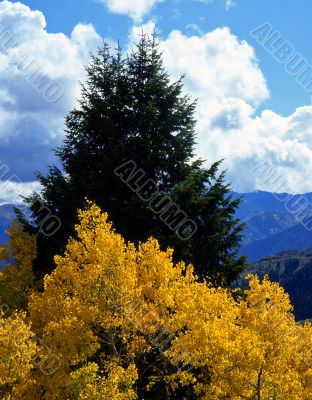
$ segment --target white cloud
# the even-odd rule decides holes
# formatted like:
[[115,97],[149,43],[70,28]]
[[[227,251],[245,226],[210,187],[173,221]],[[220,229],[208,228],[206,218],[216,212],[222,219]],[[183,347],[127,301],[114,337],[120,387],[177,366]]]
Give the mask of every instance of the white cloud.
[[135,47],[134,44],[138,42],[141,38],[142,32],[147,35],[149,35],[153,34],[156,29],[156,25],[155,21],[151,20],[150,20],[146,22],[146,23],[138,25],[134,25],[131,29],[128,36],[128,47],[127,52],[129,52]]
[[[198,99],[197,116],[198,121],[197,130],[199,134],[197,152],[208,164],[225,157],[223,166],[228,169],[228,179],[233,182],[233,188],[240,191],[263,190],[301,192],[312,191],[312,129],[311,125],[312,113],[312,106],[301,107],[288,117],[280,115],[270,110],[264,110],[260,115],[256,114],[257,107],[270,95],[265,79],[260,69],[253,48],[245,41],[241,41],[226,28],[218,28],[211,32],[198,36],[187,36],[178,31],[174,31],[165,39],[161,41],[166,67],[175,79],[186,73],[185,88],[193,97]],[[264,164],[271,166],[271,180],[263,171],[259,174],[258,166]]]
[[107,6],[108,10],[114,13],[123,14],[127,15],[133,19],[137,22],[141,21],[141,19],[151,11],[156,4],[161,2],[165,0],[105,0],[99,0]]
[[[311,172],[312,168],[312,106],[300,107],[287,117],[279,115],[271,110],[264,110],[260,115],[256,114],[257,108],[270,94],[253,49],[246,41],[240,40],[226,28],[219,28],[209,33],[187,36],[174,29],[161,43],[166,67],[175,79],[186,73],[185,88],[194,98],[198,98],[197,119],[198,141],[197,152],[208,164],[225,157],[224,167],[228,169],[228,177],[233,183],[234,189],[242,191],[260,189],[277,190],[275,183],[265,181],[254,169],[268,161],[280,182],[285,182],[281,190],[301,192],[312,190]],[[52,149],[62,142],[64,117],[72,108],[79,93],[78,81],[84,79],[84,65],[88,62],[90,49],[94,51],[102,42],[92,25],[78,24],[69,37],[63,34],[49,34],[46,30],[46,20],[41,12],[31,10],[23,4],[1,1],[0,9],[0,161],[8,165],[12,174],[16,174],[30,188],[33,171],[55,162]],[[40,73],[44,78],[61,83],[65,94],[55,103],[48,103],[25,77],[25,65],[30,61],[35,61],[35,65],[40,67]],[[8,50],[3,45],[1,34],[6,30],[12,32],[15,42]],[[6,190],[0,184],[0,198],[12,198],[13,188]],[[149,21],[143,26],[144,32],[153,32],[155,22]],[[130,34],[130,39],[136,39],[142,28],[135,26]],[[24,184],[16,182],[14,187]]]
[[40,184],[37,182],[16,182],[9,180],[5,181],[0,181],[0,205],[7,204],[22,204],[22,196],[28,196],[34,192],[40,190]]
[[[34,179],[33,170],[42,170],[48,165],[54,162],[53,148],[60,144],[63,139],[64,117],[73,106],[80,92],[78,81],[84,78],[84,66],[89,60],[90,51],[94,51],[103,42],[91,25],[79,24],[74,28],[70,38],[61,33],[51,34],[46,31],[46,22],[43,14],[17,2],[1,1],[0,6],[0,157],[1,162],[8,165],[12,173],[16,174],[22,181],[30,181]],[[47,91],[43,89],[53,82],[58,84],[64,93],[56,102],[51,102],[47,95]]]

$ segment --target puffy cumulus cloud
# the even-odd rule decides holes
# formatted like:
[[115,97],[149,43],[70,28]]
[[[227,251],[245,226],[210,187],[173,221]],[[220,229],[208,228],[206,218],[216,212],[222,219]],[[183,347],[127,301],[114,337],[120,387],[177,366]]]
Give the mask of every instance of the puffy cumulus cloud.
[[5,181],[0,181],[0,205],[9,204],[22,204],[22,196],[28,196],[35,191],[40,191],[40,186],[38,182],[19,182],[9,180]]
[[147,35],[151,35],[156,31],[157,33],[156,25],[155,21],[151,20],[150,20],[146,22],[146,23],[138,25],[134,25],[131,29],[128,36],[128,47],[127,52],[129,53],[135,47],[134,45],[140,40],[142,33],[142,32]]
[[75,100],[79,95],[79,86],[78,81],[84,78],[84,67],[90,56],[90,51],[94,51],[102,41],[92,25],[79,24],[74,28],[70,38],[61,33],[51,34],[46,31],[46,22],[44,16],[41,12],[32,10],[27,6],[18,2],[2,1],[0,5],[0,137],[0,160],[9,166],[11,172],[15,174],[23,181],[29,181],[34,180],[33,170],[43,170],[45,166],[54,162],[53,148],[59,145],[63,139],[64,118],[68,111],[73,107]]
[[135,0],[131,1],[127,0],[99,0],[106,5],[109,11],[120,14],[124,14],[129,16],[137,22],[141,20],[145,15],[149,13],[156,4],[161,2],[165,0]]
[[265,80],[261,71],[258,66],[253,48],[245,41],[239,41],[237,37],[232,34],[228,28],[218,28],[213,31],[200,36],[185,36],[179,31],[172,31],[168,38],[162,42],[162,47],[165,52],[166,66],[174,75],[178,76],[184,73],[186,74],[186,83],[189,89],[196,95],[205,93],[205,98],[217,99],[219,103],[230,99],[239,99],[251,104],[256,105],[269,96],[269,94]]
[[[163,51],[166,66],[174,80],[186,73],[185,90],[198,100],[197,114],[198,154],[209,163],[225,157],[224,167],[228,169],[228,176],[235,190],[244,191],[257,189],[300,192],[311,191],[312,145],[312,106],[300,107],[292,115],[284,117],[268,109],[257,115],[257,108],[270,94],[253,49],[247,42],[238,38],[227,28],[218,28],[211,32],[188,36],[174,29],[160,44]],[[46,31],[46,22],[43,14],[17,2],[1,1],[0,6],[0,161],[8,166],[11,174],[17,177],[12,187],[0,185],[0,197],[10,199],[24,184],[20,181],[28,182],[24,188],[32,188],[33,171],[38,169],[44,172],[44,166],[55,162],[52,149],[61,143],[64,137],[63,131],[64,117],[74,105],[75,100],[79,95],[78,81],[84,79],[84,66],[88,61],[90,53],[102,42],[92,25],[78,24],[69,37],[61,33],[52,35]],[[131,40],[136,40],[141,32],[141,27],[135,26],[129,36]],[[144,31],[150,33],[155,29],[155,23],[150,21],[142,27]],[[142,11],[152,6],[153,1],[145,8],[139,3]]]
[[[312,166],[312,106],[299,107],[291,116],[282,116],[270,110],[264,110],[259,116],[256,112],[258,105],[270,96],[265,79],[261,71],[253,48],[245,40],[239,40],[227,27],[215,29],[211,32],[194,36],[187,36],[178,31],[174,31],[161,42],[166,67],[174,79],[178,79],[182,74],[186,74],[185,81],[185,90],[198,100],[197,113],[197,127],[198,137],[197,154],[209,164],[224,157],[224,168],[228,169],[228,177],[234,189],[240,191],[250,191],[259,189],[276,191],[303,192],[312,190],[311,170]],[[152,30],[152,24],[148,23],[148,29]]]
[[[79,23],[79,24],[75,26],[71,34],[71,42],[78,52],[80,56],[79,58],[85,62],[87,62],[90,56],[90,52],[95,51],[101,43],[101,39],[95,30],[92,24],[83,24]],[[81,67],[81,62],[80,65]]]

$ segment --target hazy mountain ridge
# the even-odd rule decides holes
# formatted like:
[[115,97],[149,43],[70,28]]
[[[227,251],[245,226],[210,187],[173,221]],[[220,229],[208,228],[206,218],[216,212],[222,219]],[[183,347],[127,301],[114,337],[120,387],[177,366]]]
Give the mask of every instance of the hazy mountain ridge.
[[[269,276],[270,280],[275,281],[280,283],[288,293],[291,301],[294,307],[294,310],[297,320],[312,319],[312,248],[309,249],[285,251],[272,256],[265,257],[249,266],[245,272],[244,277],[250,273],[255,273],[262,279],[265,275]],[[239,284],[239,286],[244,286],[247,282],[243,279]]]
[[265,239],[270,236],[275,235],[294,226],[298,224],[296,217],[290,214],[284,213],[275,212],[271,213],[266,212],[251,217],[244,220],[247,226],[245,230],[244,235],[243,245],[247,245],[252,242]]
[[[292,196],[291,202],[287,204],[280,200],[288,198],[286,194],[277,195],[269,192],[242,193],[243,200],[236,216],[246,223],[241,253],[249,256],[248,260],[252,262],[244,274],[255,273],[262,278],[266,275],[272,280],[280,283],[289,294],[297,320],[312,319],[312,232],[306,229],[296,215],[290,212],[289,205],[303,200],[312,204],[312,193]],[[300,216],[311,217],[309,206]],[[247,283],[244,279],[238,284],[241,286]],[[234,196],[240,196],[236,192]]]
[[[297,250],[312,247],[312,232],[306,229],[301,222],[303,218],[311,218],[312,202],[312,193],[308,193],[303,195],[293,195],[290,202],[286,204],[285,199],[290,195],[284,194],[276,194],[268,192],[259,191],[255,192],[242,194],[234,193],[235,197],[242,196],[242,202],[240,207],[236,214],[237,218],[241,219],[246,224],[241,253],[247,255],[250,262],[256,261],[265,256],[274,254],[279,252],[293,249]],[[303,201],[310,204],[300,215],[299,219],[296,214],[291,212],[290,206]]]

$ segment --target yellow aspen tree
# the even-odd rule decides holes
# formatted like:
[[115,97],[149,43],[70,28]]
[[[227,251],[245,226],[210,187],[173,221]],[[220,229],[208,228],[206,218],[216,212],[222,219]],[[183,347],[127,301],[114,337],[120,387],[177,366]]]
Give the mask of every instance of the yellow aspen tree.
[[310,400],[312,391],[312,329],[309,324],[301,325],[295,322],[288,296],[280,286],[265,279],[261,283],[257,277],[250,276],[250,288],[243,299],[237,300],[229,290],[213,287],[206,282],[199,282],[190,265],[172,263],[172,250],[162,251],[157,241],[151,238],[137,248],[115,232],[105,213],[91,203],[87,209],[79,212],[79,223],[76,227],[77,238],[69,240],[65,255],[55,257],[57,267],[51,275],[44,278],[44,292],[31,294],[29,308],[33,329],[51,351],[59,356],[63,363],[53,375],[34,373],[38,394],[32,394],[33,399],[57,400],[74,399],[85,400],[101,398],[131,400],[137,398],[152,398],[155,393],[165,399],[187,399],[192,397],[205,400]]
[[168,353],[175,361],[182,360],[196,369],[196,373],[191,372],[176,374],[181,384],[193,383],[195,392],[201,399],[218,400],[224,399],[235,400],[264,400],[268,399],[281,400],[289,399],[296,400],[302,399],[306,400],[311,399],[312,382],[311,378],[312,368],[311,347],[312,327],[308,324],[301,326],[295,322],[288,296],[278,284],[270,282],[266,277],[261,283],[256,276],[250,276],[250,288],[247,292],[246,300],[236,303],[225,290],[199,286],[195,297],[191,292],[190,297],[184,297],[185,305],[182,299],[176,315],[176,321],[182,332],[173,343]]
[[28,392],[35,383],[33,379],[32,372],[34,366],[32,361],[36,354],[37,349],[36,344],[33,340],[33,335],[28,324],[24,322],[25,318],[25,313],[20,313],[7,317],[6,310],[0,312],[0,398],[4,400],[14,400],[26,398]]
[[[52,377],[42,376],[38,378],[45,389],[47,399],[62,398],[68,393],[73,370],[79,370],[81,366],[93,360],[99,352],[102,360],[99,364],[99,370],[103,369],[110,358],[121,359],[126,349],[128,340],[131,335],[130,326],[126,319],[124,308],[133,301],[129,295],[134,294],[136,281],[135,266],[135,251],[132,245],[127,246],[122,237],[113,231],[111,224],[107,222],[107,215],[101,213],[100,209],[92,204],[89,209],[79,213],[80,223],[76,228],[78,240],[70,239],[64,257],[56,257],[57,268],[50,276],[46,276],[44,280],[44,293],[32,293],[30,304],[30,315],[35,331],[50,349],[61,357],[62,365]],[[123,363],[131,364],[131,357]]]
[[1,304],[7,304],[11,310],[18,309],[26,309],[28,302],[28,293],[34,286],[33,262],[36,257],[36,238],[33,236],[26,233],[18,222],[14,221],[11,226],[7,231],[9,239],[6,245],[0,245],[0,257],[1,261],[5,261],[5,266],[0,272],[0,300]]
[[77,239],[70,239],[64,256],[55,258],[57,266],[52,274],[44,278],[44,293],[32,293],[30,300],[30,316],[35,332],[51,350],[61,357],[62,365],[52,377],[42,376],[37,378],[45,391],[47,399],[57,398],[57,393],[67,393],[71,381],[72,371],[79,370],[81,366],[96,362],[100,372],[112,358],[119,361],[119,366],[126,369],[143,354],[154,348],[161,359],[161,367],[167,359],[158,344],[162,345],[162,333],[171,333],[168,319],[171,312],[170,307],[174,307],[174,295],[195,280],[192,270],[185,267],[183,263],[175,266],[172,261],[172,250],[162,251],[157,241],[153,238],[140,245],[137,251],[132,243],[126,244],[122,237],[113,230],[106,214],[93,204],[87,210],[79,212],[80,224],[76,226]]
[[120,366],[112,361],[106,365],[106,369],[107,377],[99,376],[99,366],[95,363],[91,363],[71,373],[69,383],[70,392],[69,399],[72,400],[101,400],[105,399],[114,400],[136,400],[137,396],[133,387],[138,377],[136,369],[133,364],[129,365],[127,369]]

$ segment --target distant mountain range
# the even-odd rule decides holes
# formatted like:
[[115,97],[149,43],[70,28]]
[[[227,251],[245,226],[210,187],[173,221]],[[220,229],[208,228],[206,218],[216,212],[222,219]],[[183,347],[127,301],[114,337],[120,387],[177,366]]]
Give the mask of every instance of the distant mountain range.
[[[297,319],[298,320],[312,319],[312,247],[311,249],[301,250],[294,250],[280,253],[273,256],[265,257],[258,261],[250,265],[244,273],[245,276],[250,273],[255,273],[262,279],[264,275],[268,275],[270,280],[273,281],[279,282],[287,292],[294,307],[294,312]],[[244,286],[248,283],[243,280],[239,282],[239,286]]]
[[[286,204],[285,199],[289,198],[287,194],[278,195],[268,192],[259,191],[251,193],[240,194],[234,193],[235,197],[242,196],[243,200],[236,216],[246,224],[242,246],[241,254],[247,255],[250,265],[245,272],[244,276],[250,273],[255,273],[261,277],[267,274],[271,280],[278,282],[282,285],[289,295],[294,308],[295,315],[297,320],[312,319],[312,230],[307,229],[302,222],[312,221],[312,193],[292,196]],[[299,213],[293,212],[300,209],[299,204],[305,205]],[[240,285],[244,285],[244,281],[240,281]]]
[[[247,255],[249,262],[253,262],[266,256],[273,255],[282,251],[312,248],[312,193],[308,193],[303,195],[292,195],[291,202],[285,203],[284,200],[290,195],[284,194],[275,194],[270,192],[260,191],[240,194],[233,191],[234,198],[240,197],[244,198],[238,210],[237,209],[236,217],[242,220],[246,225],[242,245],[241,254]],[[0,242],[5,241],[7,237],[5,231],[15,216],[12,205],[2,205],[0,208]],[[289,206],[296,207],[296,202],[302,204],[305,202],[311,204],[300,214],[300,218],[295,214],[289,211]],[[311,219],[311,231],[307,230],[299,220],[305,217]]]
[[[287,203],[283,200],[289,195],[285,194],[277,195],[269,192],[257,191],[257,192],[241,194],[234,193],[235,197],[242,196],[243,200],[239,209],[236,214],[237,218],[241,219],[246,225],[242,246],[241,253],[248,256],[248,261],[253,262],[265,256],[273,255],[281,251],[305,249],[312,247],[312,230],[308,230],[301,221],[311,221],[310,229],[312,229],[312,193],[308,193],[303,195],[293,195]],[[294,210],[300,210],[299,204],[306,204],[300,213],[295,213]]]

